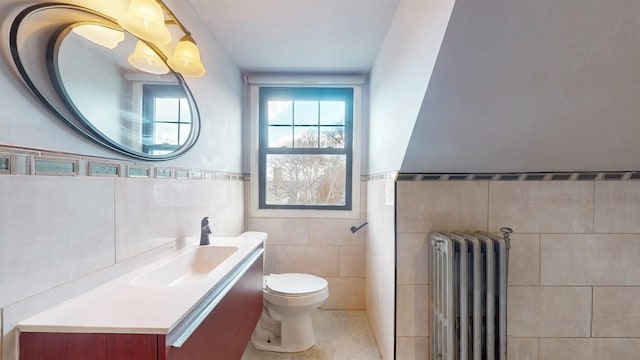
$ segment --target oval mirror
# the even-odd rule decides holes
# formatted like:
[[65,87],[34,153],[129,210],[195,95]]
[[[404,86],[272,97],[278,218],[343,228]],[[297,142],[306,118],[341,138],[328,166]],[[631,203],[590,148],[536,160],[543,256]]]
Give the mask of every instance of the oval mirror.
[[[130,34],[125,32],[110,18],[81,7],[57,4],[46,6],[35,6],[27,9],[17,17],[12,28],[12,41],[15,33],[16,47],[14,57],[22,75],[34,94],[61,118],[79,132],[100,144],[133,157],[149,160],[167,160],[182,155],[193,146],[198,137],[200,126],[199,114],[191,92],[180,75],[172,72],[165,66],[162,56]],[[154,74],[141,71],[128,60],[135,50],[139,53],[141,47],[155,55],[159,61],[152,70]],[[33,42],[26,36],[47,39],[44,52],[32,50],[28,47],[18,48],[18,44]],[[20,60],[34,54],[46,56],[43,62],[26,63]],[[53,19],[67,19],[42,28],[34,27],[45,20],[51,23]],[[31,69],[44,64],[47,69]]]

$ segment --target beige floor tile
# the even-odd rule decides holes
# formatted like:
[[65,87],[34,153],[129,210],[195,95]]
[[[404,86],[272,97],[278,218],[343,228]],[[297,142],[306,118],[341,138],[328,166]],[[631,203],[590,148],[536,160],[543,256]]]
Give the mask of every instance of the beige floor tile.
[[380,360],[381,358],[369,326],[365,310],[319,310],[312,315],[316,340],[316,345],[310,349],[302,352],[292,353],[280,353],[259,351],[248,345],[241,360]]
[[381,358],[375,346],[375,343],[371,340],[355,340],[351,341],[333,341],[334,353],[334,360],[380,360]]
[[345,311],[339,310],[332,313],[332,341],[368,341],[372,340],[372,337],[365,311],[353,311],[347,310]]
[[333,360],[334,356],[333,343],[329,341],[330,342],[319,342],[309,350],[303,352],[295,353],[291,354],[291,360]]

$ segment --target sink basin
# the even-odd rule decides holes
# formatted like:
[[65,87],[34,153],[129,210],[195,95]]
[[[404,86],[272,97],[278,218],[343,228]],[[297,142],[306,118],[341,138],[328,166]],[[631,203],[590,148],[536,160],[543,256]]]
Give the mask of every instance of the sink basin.
[[171,260],[148,272],[135,278],[131,282],[132,285],[146,286],[159,286],[164,287],[183,286],[195,283],[204,277],[238,250],[238,247],[228,246],[200,246]]

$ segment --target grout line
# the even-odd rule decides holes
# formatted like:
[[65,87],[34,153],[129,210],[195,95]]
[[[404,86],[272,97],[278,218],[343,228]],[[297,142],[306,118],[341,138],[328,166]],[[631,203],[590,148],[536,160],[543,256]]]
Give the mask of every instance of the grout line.
[[491,186],[490,182],[487,182],[487,210],[486,227],[486,231],[488,232],[490,231],[489,227],[490,217],[491,208],[490,199],[491,199],[490,194],[491,190]]
[[116,178],[113,178],[113,247],[114,251],[113,256],[113,265],[117,265],[117,250],[118,252],[117,243],[117,208],[117,185]]
[[594,188],[593,195],[593,206],[592,213],[593,211],[592,224],[592,233],[596,233],[596,222],[595,224],[596,218],[596,183],[594,180],[593,185],[593,190]]
[[538,234],[538,286],[542,286],[541,276],[542,270],[542,234]]
[[590,328],[590,332],[589,337],[592,338],[593,336],[593,324],[594,300],[594,287],[591,287],[591,309]]

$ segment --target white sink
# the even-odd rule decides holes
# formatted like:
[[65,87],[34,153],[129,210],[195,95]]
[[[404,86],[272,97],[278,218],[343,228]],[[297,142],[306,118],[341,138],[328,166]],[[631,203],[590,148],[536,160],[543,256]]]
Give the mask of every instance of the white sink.
[[131,282],[132,285],[145,286],[157,286],[166,287],[183,286],[195,283],[204,278],[214,269],[238,250],[238,247],[230,246],[200,246],[179,256],[172,260],[153,269],[146,273],[135,278]]

